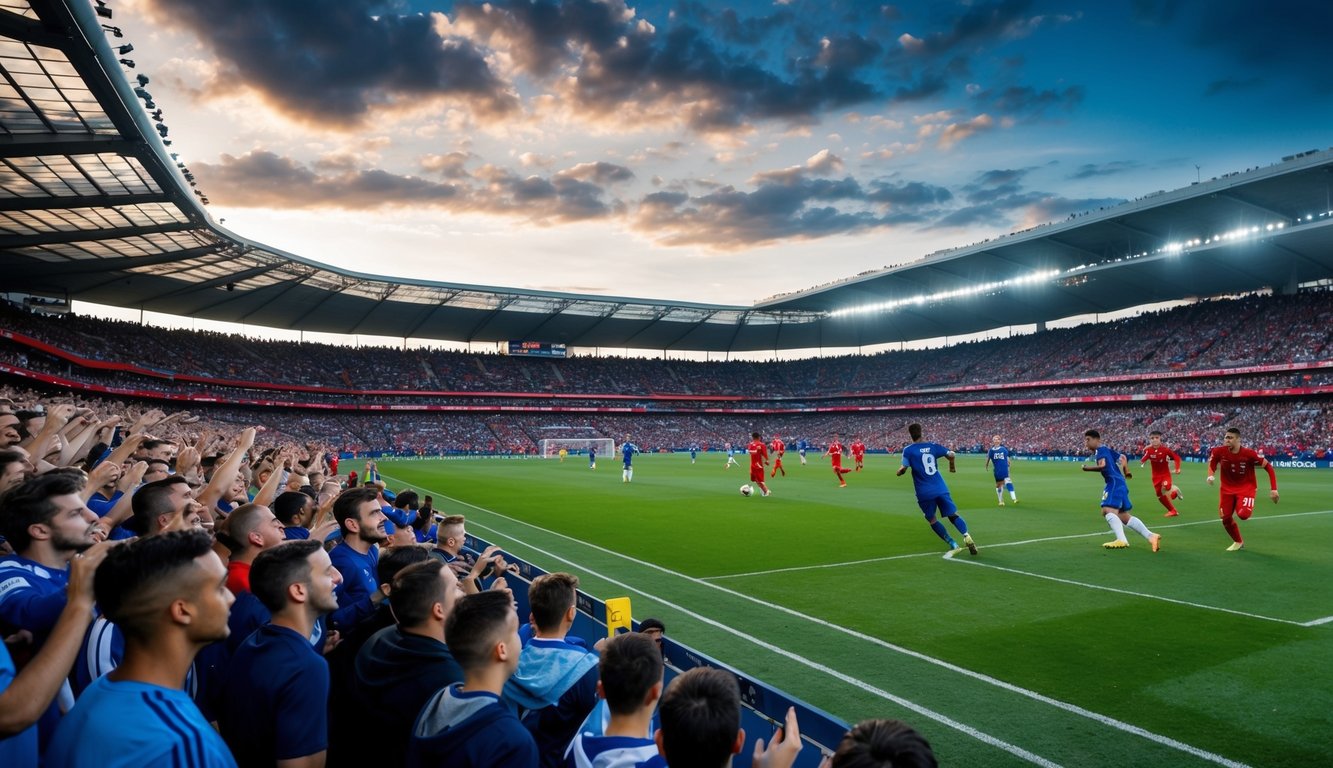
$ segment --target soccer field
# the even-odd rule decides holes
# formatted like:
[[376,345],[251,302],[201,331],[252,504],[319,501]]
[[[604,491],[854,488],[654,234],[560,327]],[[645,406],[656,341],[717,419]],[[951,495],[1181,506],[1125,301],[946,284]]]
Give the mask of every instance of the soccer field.
[[1306,766],[1326,764],[1333,739],[1333,474],[1317,470],[1278,470],[1282,503],[1273,505],[1262,491],[1255,517],[1242,525],[1247,549],[1230,554],[1202,464],[1187,464],[1179,477],[1181,517],[1164,520],[1144,469],[1129,480],[1136,513],[1164,539],[1157,555],[1132,532],[1128,551],[1103,550],[1109,532],[1097,509],[1102,479],[1072,463],[1014,462],[1013,473],[1021,504],[998,508],[984,457],[960,456],[958,474],[945,476],[981,552],[948,557],[916,507],[910,477],[893,477],[901,456],[872,455],[840,490],[826,461],[812,456],[807,467],[789,453],[788,475],[771,481],[773,496],[744,498],[736,489],[748,479],[748,466],[725,468],[722,454],[636,456],[634,483],[623,484],[618,461],[604,459],[590,472],[585,458],[382,461],[390,487],[411,486],[434,496],[443,512],[466,514],[470,531],[546,569],[576,572],[586,591],[601,598],[629,595],[637,617],[663,617],[671,636],[851,722],[870,717],[902,717],[926,733],[944,765],[1187,766]]

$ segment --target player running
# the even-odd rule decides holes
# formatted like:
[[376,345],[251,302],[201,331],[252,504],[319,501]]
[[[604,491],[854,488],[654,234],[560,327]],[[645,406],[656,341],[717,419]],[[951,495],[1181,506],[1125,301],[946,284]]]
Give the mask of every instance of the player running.
[[738,463],[735,459],[735,450],[730,442],[726,442],[725,445],[725,449],[727,456],[727,462],[724,467],[724,469],[728,469],[732,466],[738,466]]
[[974,557],[977,553],[977,548],[963,519],[959,516],[946,484],[939,471],[937,459],[947,458],[950,473],[955,472],[955,453],[942,445],[925,442],[921,425],[913,422],[908,428],[912,443],[903,449],[902,465],[895,475],[900,476],[911,470],[918,503],[930,527],[948,546],[950,550],[958,549],[958,545],[938,518],[940,514],[947,517],[963,538],[963,544]]
[[1276,474],[1272,465],[1261,455],[1249,448],[1242,447],[1239,429],[1232,427],[1225,432],[1224,446],[1213,448],[1210,454],[1207,481],[1210,485],[1214,484],[1216,471],[1220,464],[1222,475],[1220,494],[1219,512],[1223,526],[1234,542],[1225,551],[1232,552],[1241,550],[1244,546],[1238,523],[1234,519],[1248,520],[1254,512],[1257,487],[1255,467],[1262,467],[1268,474],[1271,488],[1269,496],[1275,505],[1279,499]]
[[637,446],[631,442],[627,434],[621,447],[623,463],[622,474],[622,483],[628,483],[632,481],[633,473],[632,460],[634,454],[641,452]]
[[1149,435],[1149,445],[1140,461],[1141,468],[1147,462],[1151,462],[1152,478],[1152,485],[1159,501],[1167,510],[1164,517],[1178,517],[1178,511],[1171,501],[1181,497],[1179,489],[1173,485],[1170,463],[1174,459],[1174,474],[1180,474],[1182,460],[1180,455],[1162,443],[1162,432],[1154,430]]
[[764,481],[765,475],[765,469],[768,462],[768,449],[762,440],[759,432],[752,432],[752,439],[746,448],[750,458],[750,480],[758,485],[764,497],[770,496],[770,492]]
[[800,464],[803,466],[807,464],[807,442],[803,439],[799,442],[798,453]]
[[589,445],[589,470],[596,470],[596,450],[595,446]]
[[842,457],[845,451],[844,446],[840,443],[838,433],[834,433],[833,440],[829,445],[823,455],[830,456],[832,468],[840,484],[840,487],[846,487],[846,483],[843,476],[853,470],[841,467]]
[[689,451],[691,462],[691,464],[695,464],[696,462],[699,446],[696,444],[691,444]]
[[1016,505],[1018,501],[1015,488],[1010,477],[1009,463],[1011,453],[1007,447],[1001,443],[1001,435],[994,435],[991,442],[991,446],[987,453],[986,466],[993,469],[998,506],[1005,506],[1003,494],[1006,489],[1010,495],[1012,502]]
[[770,452],[774,458],[774,462],[771,477],[775,477],[779,471],[785,478],[785,469],[783,468],[782,459],[785,452],[785,444],[778,435],[775,434],[769,446]]
[[1124,531],[1126,527],[1147,539],[1153,552],[1159,552],[1161,536],[1152,532],[1136,517],[1130,514],[1131,505],[1126,479],[1133,476],[1128,472],[1125,456],[1101,444],[1100,432],[1088,429],[1085,433],[1085,446],[1096,463],[1092,465],[1084,464],[1082,471],[1100,472],[1104,478],[1105,486],[1101,502],[1101,511],[1116,540],[1103,543],[1103,547],[1109,549],[1123,549],[1129,546]]
[[854,471],[861,471],[863,468],[863,463],[866,450],[866,445],[857,437],[850,445],[850,449],[854,462]]

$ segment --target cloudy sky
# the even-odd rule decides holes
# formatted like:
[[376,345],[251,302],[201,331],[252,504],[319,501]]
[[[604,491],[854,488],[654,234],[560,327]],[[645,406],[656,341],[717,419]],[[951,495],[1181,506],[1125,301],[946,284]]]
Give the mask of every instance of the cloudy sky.
[[1332,144],[1333,91],[1327,30],[1333,27],[1333,6],[1327,3],[1154,0],[1076,4],[1017,0],[880,3],[843,1],[471,0],[117,0],[115,19],[169,126],[174,144],[230,230],[303,256],[360,271],[477,284],[742,304],[1117,202]]

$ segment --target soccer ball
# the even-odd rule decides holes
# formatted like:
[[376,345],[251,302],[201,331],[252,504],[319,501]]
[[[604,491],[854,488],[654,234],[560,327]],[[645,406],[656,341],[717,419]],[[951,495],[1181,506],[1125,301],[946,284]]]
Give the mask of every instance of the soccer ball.
[[752,495],[753,489],[751,485],[745,484],[740,487],[740,491],[741,495],[747,497]]

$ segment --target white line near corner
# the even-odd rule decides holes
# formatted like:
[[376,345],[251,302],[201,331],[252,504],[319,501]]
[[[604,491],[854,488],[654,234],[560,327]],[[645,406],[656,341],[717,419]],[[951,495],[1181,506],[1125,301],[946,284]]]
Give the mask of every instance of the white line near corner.
[[[818,618],[645,561],[449,496],[438,491],[431,491],[436,495],[507,521],[619,558],[631,563],[694,583],[849,636],[1053,707],[1111,728],[1193,756],[1202,760],[1228,768],[1250,768],[1247,765],[1139,727],[951,663]],[[730,627],[613,579],[598,575],[611,583],[680,610],[707,624],[731,631]],[[532,546],[532,549],[572,565],[584,566],[565,558]],[[825,670],[822,666],[791,653],[792,658],[815,669]],[[525,546],[531,546],[491,526],[483,526]],[[834,670],[826,670],[839,679],[845,677]],[[774,652],[785,655],[790,653],[773,646]],[[866,686],[853,678],[847,678],[854,684]],[[746,637],[758,645],[764,641]],[[1046,759],[1032,755],[1037,761]],[[1040,765],[1055,765],[1043,761]]]

